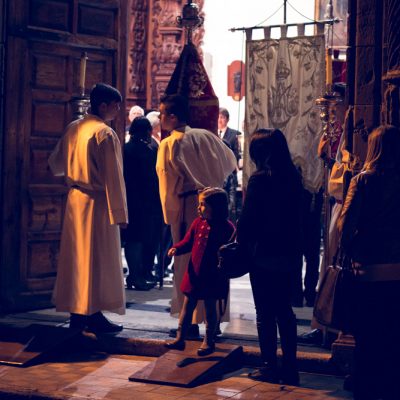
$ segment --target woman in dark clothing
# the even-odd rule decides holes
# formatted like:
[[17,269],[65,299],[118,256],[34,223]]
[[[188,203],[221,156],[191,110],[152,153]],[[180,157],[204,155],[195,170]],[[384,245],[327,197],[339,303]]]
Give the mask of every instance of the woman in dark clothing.
[[127,288],[135,287],[136,290],[148,290],[154,286],[155,279],[151,272],[153,268],[155,255],[159,244],[162,224],[162,216],[158,185],[158,180],[155,168],[157,155],[157,149],[151,141],[152,126],[146,117],[138,117],[133,120],[129,131],[130,141],[124,145],[124,175],[126,186],[129,223],[125,233],[125,255],[129,269],[127,280]]
[[400,374],[400,285],[400,130],[393,126],[380,126],[371,133],[368,139],[368,148],[366,160],[362,172],[352,178],[338,224],[338,228],[341,235],[341,245],[346,254],[351,257],[355,279],[354,310],[354,334],[356,343],[355,354],[354,395],[356,399],[400,399],[400,388],[399,384]]
[[[291,159],[286,140],[281,131],[272,129],[260,129],[253,134],[250,145],[250,156],[256,166],[256,171],[250,178],[241,217],[238,223],[238,241],[246,245],[252,257],[252,265],[250,276],[257,317],[257,326],[261,353],[264,363],[262,368],[249,374],[250,378],[278,383],[281,378],[284,383],[296,385],[299,381],[296,359],[296,342],[297,338],[296,319],[291,306],[291,283],[295,272],[294,268],[300,249],[301,228],[300,223],[302,187],[301,179]],[[277,355],[277,326],[279,329],[283,359],[282,375],[278,374]]]

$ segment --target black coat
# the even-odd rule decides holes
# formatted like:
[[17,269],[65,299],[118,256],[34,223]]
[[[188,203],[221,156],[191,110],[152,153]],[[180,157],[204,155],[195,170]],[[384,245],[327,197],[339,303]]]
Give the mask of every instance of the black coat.
[[240,154],[238,135],[242,135],[240,134],[242,133],[237,130],[227,127],[227,128],[223,137],[223,140],[226,141],[229,146],[234,153],[238,162],[241,157]]
[[247,245],[250,251],[260,251],[268,258],[279,257],[283,255],[292,256],[299,254],[301,247],[301,213],[302,187],[300,175],[294,173],[290,176],[283,177],[276,174],[272,175],[265,171],[256,171],[251,177],[248,183],[246,195],[240,219],[238,220],[237,234],[239,242]]
[[157,148],[152,141],[150,144],[138,139],[131,137],[130,141],[124,145],[124,175],[126,187],[129,222],[126,234],[129,239],[141,240],[146,233],[150,217],[159,217],[161,225],[162,212],[159,192],[158,179],[156,171]]

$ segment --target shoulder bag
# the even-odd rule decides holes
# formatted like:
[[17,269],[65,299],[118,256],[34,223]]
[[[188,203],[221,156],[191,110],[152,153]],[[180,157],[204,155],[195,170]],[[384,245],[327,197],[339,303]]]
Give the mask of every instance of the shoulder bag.
[[335,254],[333,265],[328,267],[323,277],[316,297],[313,314],[316,319],[320,324],[349,333],[351,330],[351,294],[354,289],[354,276],[350,262],[344,255],[339,256]]
[[236,241],[236,230],[230,239],[229,243],[224,245],[219,248],[218,255],[219,261],[218,268],[221,274],[228,279],[238,278],[250,272],[250,258],[247,251],[246,246],[245,246]]

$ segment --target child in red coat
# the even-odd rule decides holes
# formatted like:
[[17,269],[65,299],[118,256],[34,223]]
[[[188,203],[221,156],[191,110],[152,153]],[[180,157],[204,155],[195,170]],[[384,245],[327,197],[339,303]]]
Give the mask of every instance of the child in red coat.
[[220,188],[207,188],[199,193],[198,217],[194,221],[183,239],[169,250],[168,255],[170,257],[191,252],[191,257],[187,270],[184,275],[180,289],[184,293],[185,297],[180,316],[176,340],[166,343],[166,348],[182,350],[185,348],[185,337],[192,320],[192,315],[199,299],[204,300],[206,315],[206,334],[203,342],[198,351],[198,355],[203,356],[210,354],[215,350],[214,336],[217,323],[217,316],[216,305],[218,299],[226,298],[229,288],[229,282],[218,273],[218,248],[228,242],[234,231],[234,226],[228,219],[228,199],[225,191]]

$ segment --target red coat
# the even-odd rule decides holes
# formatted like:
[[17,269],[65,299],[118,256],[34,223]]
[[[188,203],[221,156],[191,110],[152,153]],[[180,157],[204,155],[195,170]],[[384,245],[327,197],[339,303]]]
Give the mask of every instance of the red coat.
[[234,226],[229,220],[217,221],[209,221],[198,217],[194,221],[183,239],[178,243],[173,245],[177,250],[176,255],[184,254],[191,251],[191,258],[187,269],[184,275],[180,288],[183,293],[201,299],[214,299],[223,298],[228,294],[229,282],[219,274],[217,269],[218,261],[218,251],[219,247],[228,242],[234,231]]

